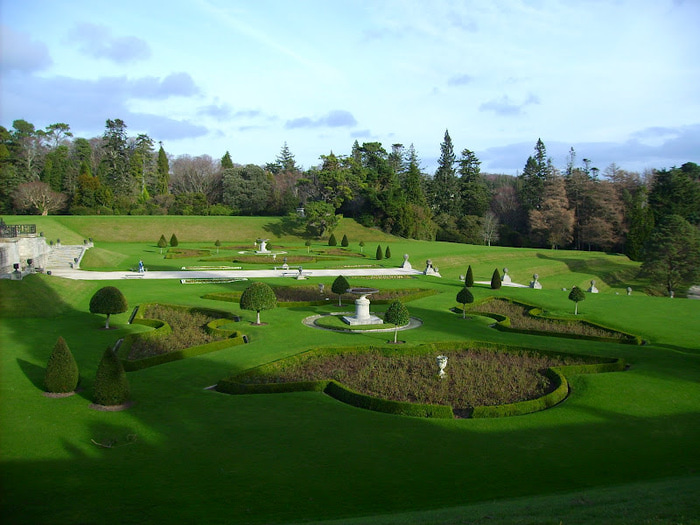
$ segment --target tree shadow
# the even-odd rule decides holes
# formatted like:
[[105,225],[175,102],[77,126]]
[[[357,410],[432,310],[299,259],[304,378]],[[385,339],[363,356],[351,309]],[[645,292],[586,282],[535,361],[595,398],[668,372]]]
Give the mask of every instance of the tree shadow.
[[43,392],[44,390],[44,384],[45,368],[27,361],[23,359],[17,358],[17,363],[27,379],[38,389]]
[[264,230],[278,237],[289,235],[304,237],[305,233],[304,225],[298,217],[286,216],[279,220],[268,223],[263,226]]

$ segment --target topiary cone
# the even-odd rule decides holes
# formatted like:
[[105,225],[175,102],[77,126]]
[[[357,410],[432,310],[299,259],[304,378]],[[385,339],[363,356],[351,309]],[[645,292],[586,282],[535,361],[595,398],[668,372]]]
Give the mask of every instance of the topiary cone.
[[79,371],[78,366],[68,346],[63,337],[59,337],[48,360],[44,380],[45,388],[47,392],[56,393],[66,393],[75,391],[79,381]]

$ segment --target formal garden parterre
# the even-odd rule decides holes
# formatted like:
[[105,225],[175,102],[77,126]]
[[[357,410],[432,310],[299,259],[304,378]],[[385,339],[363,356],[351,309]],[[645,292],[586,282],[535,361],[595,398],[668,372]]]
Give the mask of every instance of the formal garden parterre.
[[[428,289],[432,292],[405,303],[411,314],[423,320],[422,328],[407,332],[399,351],[382,333],[345,334],[306,328],[301,321],[312,313],[337,312],[337,296],[330,291],[332,279],[308,281],[309,285],[325,284],[328,304],[306,304],[263,311],[265,326],[251,326],[255,312],[240,309],[237,302],[213,301],[207,294],[241,294],[251,282],[205,283],[192,288],[173,280],[72,281],[42,274],[0,283],[2,355],[0,409],[2,420],[2,514],[14,523],[157,523],[167,520],[183,522],[283,523],[337,519],[359,523],[456,523],[465,519],[544,522],[685,523],[697,518],[698,468],[700,353],[696,328],[700,313],[698,301],[643,296],[643,282],[625,258],[596,253],[503,249],[388,239],[371,231],[348,234],[351,248],[361,239],[369,246],[390,244],[394,253],[410,253],[412,261],[434,260],[443,277],[388,280],[351,279],[353,286],[371,286],[389,290]],[[434,367],[434,357],[466,342],[494,347],[518,347],[627,365],[627,371],[592,374],[561,370],[568,384],[566,399],[552,408],[520,416],[458,419],[400,417],[357,407],[309,390],[277,395],[226,395],[206,388],[222,380],[301,356],[313,349],[367,346],[388,354],[424,349]],[[117,286],[132,305],[159,303],[226,312],[224,328],[248,336],[249,344],[230,344],[209,352],[127,372],[132,407],[119,412],[90,411],[99,359],[119,338],[137,338],[156,331],[151,325],[127,322],[132,310],[111,315],[110,330],[104,330],[104,315],[89,313],[90,298],[106,284]],[[622,344],[602,338],[560,337],[493,329],[494,320],[467,309],[466,320],[453,312],[465,267],[472,265],[477,280],[488,280],[494,270],[507,264],[514,281],[523,282],[537,272],[544,289],[471,287],[477,305],[497,297],[540,308],[547,317],[574,320],[572,303],[562,289],[596,280],[602,293],[588,296],[575,318],[643,339],[647,344]],[[67,218],[48,218],[44,230],[56,225],[62,239],[94,237],[96,270],[125,269],[141,258],[150,271],[205,263],[195,259],[163,259],[154,240],[149,243],[105,238],[80,229]],[[59,336],[64,338],[80,370],[80,389],[75,396],[55,399],[43,397],[46,364]],[[204,249],[182,228],[178,228],[179,248]],[[306,253],[305,240],[281,238],[275,243]],[[297,281],[281,278],[265,280],[274,287],[294,287]],[[372,250],[363,250],[373,265],[393,265],[385,259],[377,261]],[[228,239],[220,230],[211,237]]]

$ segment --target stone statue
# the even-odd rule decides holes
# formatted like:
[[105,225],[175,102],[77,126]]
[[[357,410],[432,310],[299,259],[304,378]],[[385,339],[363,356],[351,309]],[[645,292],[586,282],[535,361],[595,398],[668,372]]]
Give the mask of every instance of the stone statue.
[[508,274],[508,269],[509,268],[505,267],[503,269],[503,275],[501,280],[502,284],[511,284],[511,278]]
[[591,280],[589,289],[587,291],[590,293],[599,293],[599,291],[596,287],[595,284],[595,280]]
[[533,279],[530,283],[529,287],[535,289],[542,289],[542,285],[541,284],[538,280],[539,277],[537,273],[533,274]]

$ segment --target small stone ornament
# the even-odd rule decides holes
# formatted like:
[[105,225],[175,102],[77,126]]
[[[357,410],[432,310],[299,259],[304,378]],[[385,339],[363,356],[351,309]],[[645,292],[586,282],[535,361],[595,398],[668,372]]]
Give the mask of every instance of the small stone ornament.
[[438,377],[442,379],[446,374],[444,370],[446,367],[448,361],[448,357],[443,355],[441,355],[436,357],[436,360],[438,368],[439,368]]

